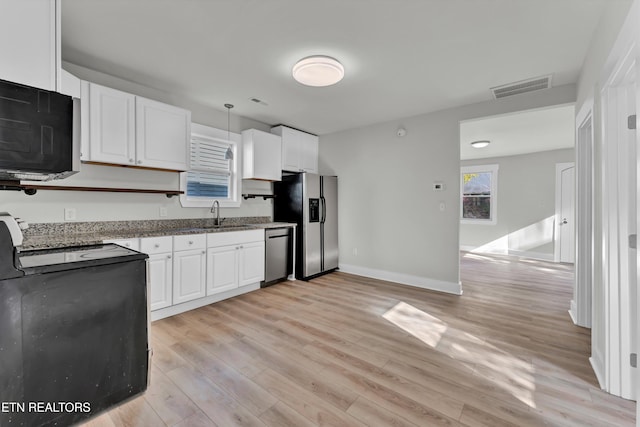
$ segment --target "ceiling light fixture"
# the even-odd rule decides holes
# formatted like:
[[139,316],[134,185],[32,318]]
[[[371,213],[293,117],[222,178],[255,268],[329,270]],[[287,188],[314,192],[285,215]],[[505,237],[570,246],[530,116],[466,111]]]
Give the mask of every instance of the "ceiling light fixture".
[[[234,107],[234,105],[228,103],[223,105],[225,106],[223,107],[227,108],[228,112],[227,117],[227,125],[228,141],[231,142],[230,133],[230,109]],[[226,152],[225,153],[225,159],[228,160],[233,160],[233,152],[231,148],[232,147],[228,147]]]
[[482,148],[487,147],[490,143],[490,141],[486,140],[481,140],[477,141],[471,142],[471,146],[475,148]]
[[317,55],[304,58],[297,62],[293,67],[292,74],[295,80],[304,85],[318,87],[330,86],[337,83],[343,79],[344,75],[344,68],[342,64],[334,58],[326,56]]

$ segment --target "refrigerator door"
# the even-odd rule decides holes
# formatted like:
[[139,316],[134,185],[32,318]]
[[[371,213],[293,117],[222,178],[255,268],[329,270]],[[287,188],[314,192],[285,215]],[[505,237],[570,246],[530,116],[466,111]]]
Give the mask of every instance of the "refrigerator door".
[[302,276],[305,277],[311,276],[322,272],[321,263],[322,258],[321,245],[321,227],[322,209],[320,187],[320,182],[321,178],[320,175],[304,173],[302,175],[303,185],[303,218],[302,225],[303,229],[302,258],[300,261],[302,264]]
[[337,177],[333,176],[322,176],[322,201],[323,207],[322,226],[323,248],[323,271],[331,270],[338,268],[338,188]]

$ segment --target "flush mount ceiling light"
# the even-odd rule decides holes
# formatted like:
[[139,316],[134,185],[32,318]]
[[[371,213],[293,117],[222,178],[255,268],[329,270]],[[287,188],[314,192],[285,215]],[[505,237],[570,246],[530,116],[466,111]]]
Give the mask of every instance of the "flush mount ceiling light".
[[477,141],[471,142],[471,146],[475,148],[482,148],[487,147],[490,143],[490,141],[486,140],[481,140]]
[[321,56],[317,55],[304,58],[297,62],[293,67],[292,74],[295,80],[304,85],[318,87],[330,86],[339,82],[344,76],[344,67],[340,62],[333,58],[326,56]]

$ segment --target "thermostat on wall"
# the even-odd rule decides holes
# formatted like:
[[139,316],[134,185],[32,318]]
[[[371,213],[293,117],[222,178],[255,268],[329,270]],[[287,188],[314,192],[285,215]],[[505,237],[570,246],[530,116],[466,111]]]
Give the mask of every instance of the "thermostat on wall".
[[436,191],[442,191],[445,189],[445,185],[441,182],[434,182],[433,185],[433,190]]

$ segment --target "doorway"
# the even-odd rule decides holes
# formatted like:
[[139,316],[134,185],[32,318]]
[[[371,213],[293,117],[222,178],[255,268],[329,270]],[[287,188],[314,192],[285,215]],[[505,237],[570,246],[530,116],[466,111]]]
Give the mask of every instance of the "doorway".
[[573,264],[575,260],[575,222],[574,218],[575,206],[575,165],[572,161],[565,163],[560,163],[556,165],[556,211],[554,241],[554,261]]

